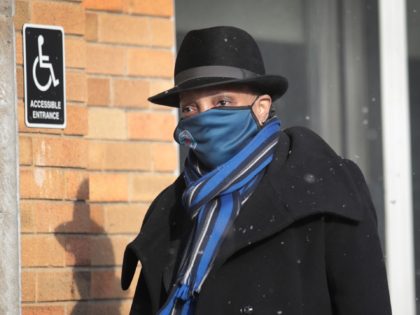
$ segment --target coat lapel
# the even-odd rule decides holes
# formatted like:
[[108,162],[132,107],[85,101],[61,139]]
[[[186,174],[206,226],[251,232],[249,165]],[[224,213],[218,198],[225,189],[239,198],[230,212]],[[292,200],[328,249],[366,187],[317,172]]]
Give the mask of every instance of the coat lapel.
[[180,198],[185,187],[184,181],[179,177],[174,184],[170,186],[157,197],[155,201],[150,207],[150,216],[145,218],[141,231],[136,238],[127,247],[125,251],[122,274],[122,278],[123,288],[128,288],[130,284],[138,262],[140,260],[143,272],[143,276],[149,291],[153,309],[157,310],[162,289],[162,273],[171,254],[169,250],[171,242],[180,239],[182,231],[189,229],[190,221],[182,209]]

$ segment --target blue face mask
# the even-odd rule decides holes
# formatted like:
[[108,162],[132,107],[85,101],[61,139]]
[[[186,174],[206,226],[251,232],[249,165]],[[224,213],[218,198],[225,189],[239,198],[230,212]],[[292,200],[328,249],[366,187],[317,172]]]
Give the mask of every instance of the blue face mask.
[[182,145],[190,147],[200,162],[209,169],[213,169],[229,160],[245,146],[258,132],[260,128],[252,110],[252,104],[251,106],[231,107],[219,107],[211,109],[189,118],[181,119],[176,128],[174,134],[175,141]]

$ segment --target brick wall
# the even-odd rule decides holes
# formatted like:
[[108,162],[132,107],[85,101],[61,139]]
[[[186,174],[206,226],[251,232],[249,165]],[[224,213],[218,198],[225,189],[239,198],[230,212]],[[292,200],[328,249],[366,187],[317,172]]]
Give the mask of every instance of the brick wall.
[[[174,57],[174,9],[172,0],[88,0],[84,1],[18,0],[16,4],[15,26],[16,30],[19,126],[20,170],[21,253],[22,269],[22,307],[24,315],[43,314],[127,314],[134,287],[128,292],[121,291],[119,283],[123,251],[126,244],[137,234],[144,214],[150,202],[159,191],[175,179],[178,161],[176,147],[172,141],[172,133],[176,123],[176,113],[172,110],[147,103],[146,97],[173,85],[171,80]],[[23,103],[22,24],[28,22],[63,26],[65,31],[67,99],[68,122],[65,130],[25,128]]]

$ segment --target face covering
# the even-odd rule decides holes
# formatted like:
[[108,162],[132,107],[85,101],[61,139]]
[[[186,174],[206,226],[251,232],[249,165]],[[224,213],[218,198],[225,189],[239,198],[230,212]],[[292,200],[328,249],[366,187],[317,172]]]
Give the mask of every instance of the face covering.
[[194,153],[200,162],[209,169],[213,169],[229,160],[247,144],[258,132],[260,128],[258,122],[254,116],[252,109],[252,105],[248,106],[234,107],[216,107],[189,118],[181,119],[176,128],[174,134],[175,141],[182,145],[188,146]]

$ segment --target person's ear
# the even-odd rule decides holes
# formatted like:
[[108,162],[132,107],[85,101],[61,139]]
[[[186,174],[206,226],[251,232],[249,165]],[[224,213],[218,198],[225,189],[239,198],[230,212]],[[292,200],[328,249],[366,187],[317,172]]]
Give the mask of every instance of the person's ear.
[[269,117],[270,109],[272,104],[272,100],[270,96],[271,95],[265,94],[259,96],[254,105],[252,109],[257,119],[261,127]]

